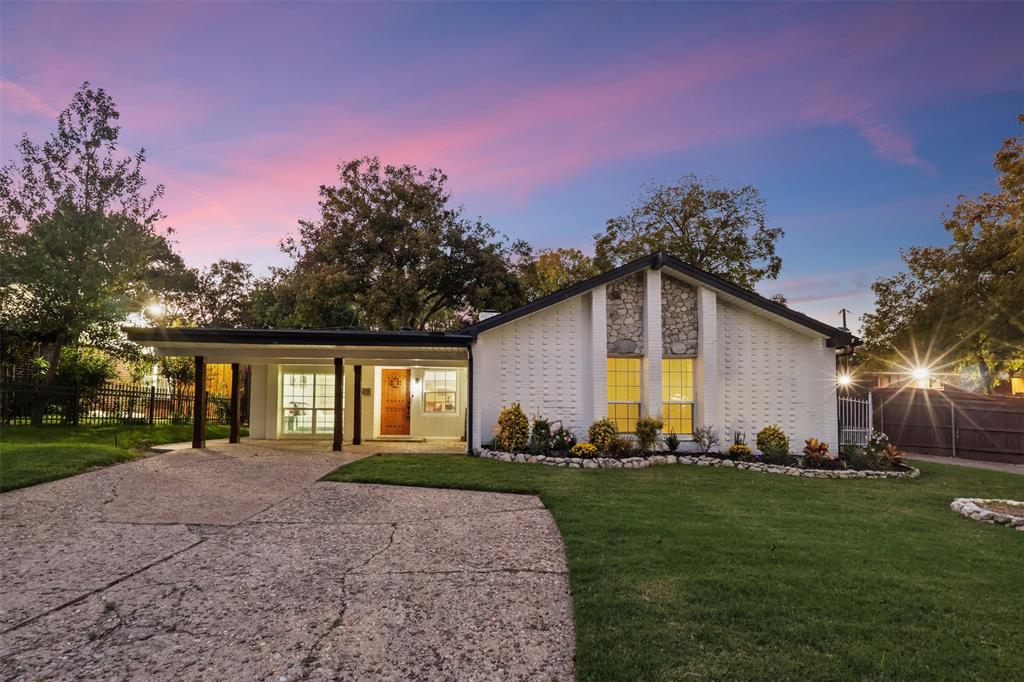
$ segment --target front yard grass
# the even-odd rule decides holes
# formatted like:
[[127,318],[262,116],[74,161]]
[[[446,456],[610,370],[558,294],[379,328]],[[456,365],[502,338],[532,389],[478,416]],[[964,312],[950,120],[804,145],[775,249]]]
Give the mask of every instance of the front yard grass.
[[[191,440],[191,424],[128,426],[119,425],[66,427],[56,426],[0,426],[0,492],[67,477],[98,467],[119,463],[141,456],[143,450],[153,445]],[[229,430],[227,426],[207,424],[207,435],[209,439],[227,437]]]
[[954,497],[1024,498],[1023,476],[922,462],[920,480],[817,480],[693,466],[663,466],[640,470],[581,470],[504,463],[460,456],[381,455],[347,465],[328,475],[327,480],[455,488],[537,494],[553,514],[566,544],[577,632],[577,677],[581,680],[920,680],[1018,680],[1024,667],[1024,586],[1024,533],[964,519],[948,507]]

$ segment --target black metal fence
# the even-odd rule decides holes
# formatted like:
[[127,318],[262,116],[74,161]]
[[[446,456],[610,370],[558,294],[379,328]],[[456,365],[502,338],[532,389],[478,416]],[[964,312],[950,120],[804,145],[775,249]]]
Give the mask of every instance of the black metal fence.
[[[83,388],[76,386],[59,385],[44,387],[37,384],[6,382],[0,391],[0,423],[15,425],[31,423],[33,409],[42,414],[43,424],[77,425],[82,424],[145,424],[190,423],[192,419],[194,392],[190,391],[161,391],[151,387],[123,384],[108,384],[98,388]],[[206,404],[207,422],[228,424],[230,412],[230,397],[207,394]],[[242,422],[246,421],[245,407],[243,402]]]

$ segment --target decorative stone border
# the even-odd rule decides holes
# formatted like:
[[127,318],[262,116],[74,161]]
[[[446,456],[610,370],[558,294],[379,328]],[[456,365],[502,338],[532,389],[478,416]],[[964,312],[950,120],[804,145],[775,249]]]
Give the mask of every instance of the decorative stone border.
[[[1024,531],[1024,502],[1013,500],[974,498],[956,498],[951,504],[951,508],[962,515],[978,521],[1009,526],[1015,528],[1020,531]],[[1020,515],[1014,515],[992,511],[981,506],[987,503],[997,503],[1007,505],[1019,506],[1021,510]]]
[[738,461],[702,456],[663,454],[619,459],[611,458],[584,458],[518,454],[487,450],[482,450],[477,454],[482,458],[506,462],[540,464],[563,467],[592,469],[603,468],[645,468],[656,465],[667,464],[685,464],[737,469],[812,478],[918,478],[921,470],[905,465],[902,470],[888,471],[866,470],[837,470],[803,469],[797,467]]

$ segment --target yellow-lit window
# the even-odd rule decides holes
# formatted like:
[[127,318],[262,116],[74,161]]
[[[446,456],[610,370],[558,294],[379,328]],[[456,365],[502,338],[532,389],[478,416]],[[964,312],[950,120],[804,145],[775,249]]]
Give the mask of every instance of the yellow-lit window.
[[692,358],[662,358],[662,406],[663,434],[690,435],[693,431],[694,389],[694,362]]
[[631,433],[635,431],[636,422],[640,415],[641,377],[641,358],[608,357],[607,361],[608,417],[613,421],[620,432],[625,433]]
[[456,413],[457,393],[457,370],[431,370],[424,370],[424,411],[428,413],[445,413],[452,414]]
[[1011,377],[1011,394],[1016,395],[1024,394],[1024,377]]

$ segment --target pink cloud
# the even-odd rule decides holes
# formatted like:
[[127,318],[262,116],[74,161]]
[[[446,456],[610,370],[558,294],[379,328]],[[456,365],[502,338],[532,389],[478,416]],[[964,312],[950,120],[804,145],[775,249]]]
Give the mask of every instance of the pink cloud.
[[3,78],[0,82],[0,97],[3,103],[3,108],[11,113],[40,115],[52,118],[57,117],[58,111],[33,92],[19,84]]

